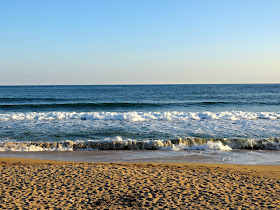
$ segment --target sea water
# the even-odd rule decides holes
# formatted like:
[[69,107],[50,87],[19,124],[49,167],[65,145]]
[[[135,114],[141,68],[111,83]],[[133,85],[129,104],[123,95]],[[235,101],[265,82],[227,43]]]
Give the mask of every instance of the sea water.
[[0,86],[0,150],[4,155],[8,152],[61,151],[79,151],[79,153],[92,150],[108,150],[112,152],[118,150],[123,151],[127,150],[147,152],[153,149],[152,156],[161,153],[168,158],[176,156],[178,163],[183,154],[195,154],[195,157],[218,155],[221,161],[231,161],[235,163],[241,153],[247,157],[247,163],[255,159],[264,159],[269,162],[279,162],[280,138],[280,84],[235,84],[233,85],[121,85],[77,86]]

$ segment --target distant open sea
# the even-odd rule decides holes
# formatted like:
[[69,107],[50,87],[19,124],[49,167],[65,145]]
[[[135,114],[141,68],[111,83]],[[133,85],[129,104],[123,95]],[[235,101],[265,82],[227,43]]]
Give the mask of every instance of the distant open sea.
[[87,86],[0,86],[0,151],[52,151],[117,150],[168,150],[172,151],[201,150],[229,151],[233,149],[243,150],[269,150],[280,151],[280,84],[222,84],[220,85],[109,85]]

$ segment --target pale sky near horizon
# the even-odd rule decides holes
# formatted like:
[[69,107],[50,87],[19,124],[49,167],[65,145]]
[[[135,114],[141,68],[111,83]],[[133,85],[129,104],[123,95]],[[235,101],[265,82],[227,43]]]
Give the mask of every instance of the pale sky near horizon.
[[164,84],[221,83],[280,83],[280,0],[275,0],[140,0],[136,1],[128,0],[48,0],[44,1],[32,0],[0,0],[0,85],[63,85],[128,84]]

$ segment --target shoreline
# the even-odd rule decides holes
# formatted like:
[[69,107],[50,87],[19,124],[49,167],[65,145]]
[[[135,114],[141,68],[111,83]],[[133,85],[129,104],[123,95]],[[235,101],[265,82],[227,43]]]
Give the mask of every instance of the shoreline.
[[123,209],[174,208],[200,209],[213,208],[225,209],[236,208],[249,208],[253,209],[266,208],[280,208],[280,166],[258,165],[238,165],[195,163],[94,163],[14,158],[0,158],[1,187],[0,198],[0,208],[48,208],[65,209],[69,208],[82,209]]
[[4,157],[11,158],[25,158],[34,159],[51,160],[64,161],[81,162],[104,163],[131,163],[135,162],[150,163],[197,163],[220,164],[228,164],[251,165],[271,165],[280,166],[280,151],[263,151],[253,150],[249,151],[243,150],[221,151],[217,150],[184,150],[180,151],[158,150],[83,150],[80,151],[38,151],[26,152],[10,151],[0,152],[0,158]]

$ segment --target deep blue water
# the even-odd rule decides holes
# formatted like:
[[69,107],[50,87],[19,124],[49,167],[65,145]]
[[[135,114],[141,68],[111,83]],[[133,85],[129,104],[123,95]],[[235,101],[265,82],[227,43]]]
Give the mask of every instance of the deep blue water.
[[171,111],[198,112],[209,111],[213,112],[238,110],[239,111],[256,111],[276,112],[280,111],[280,84],[251,84],[249,85],[238,84],[234,85],[127,85],[107,86],[103,85],[97,86],[0,86],[0,113],[11,112],[25,112],[60,111],[90,112],[101,111],[115,111],[119,112],[134,111]]

